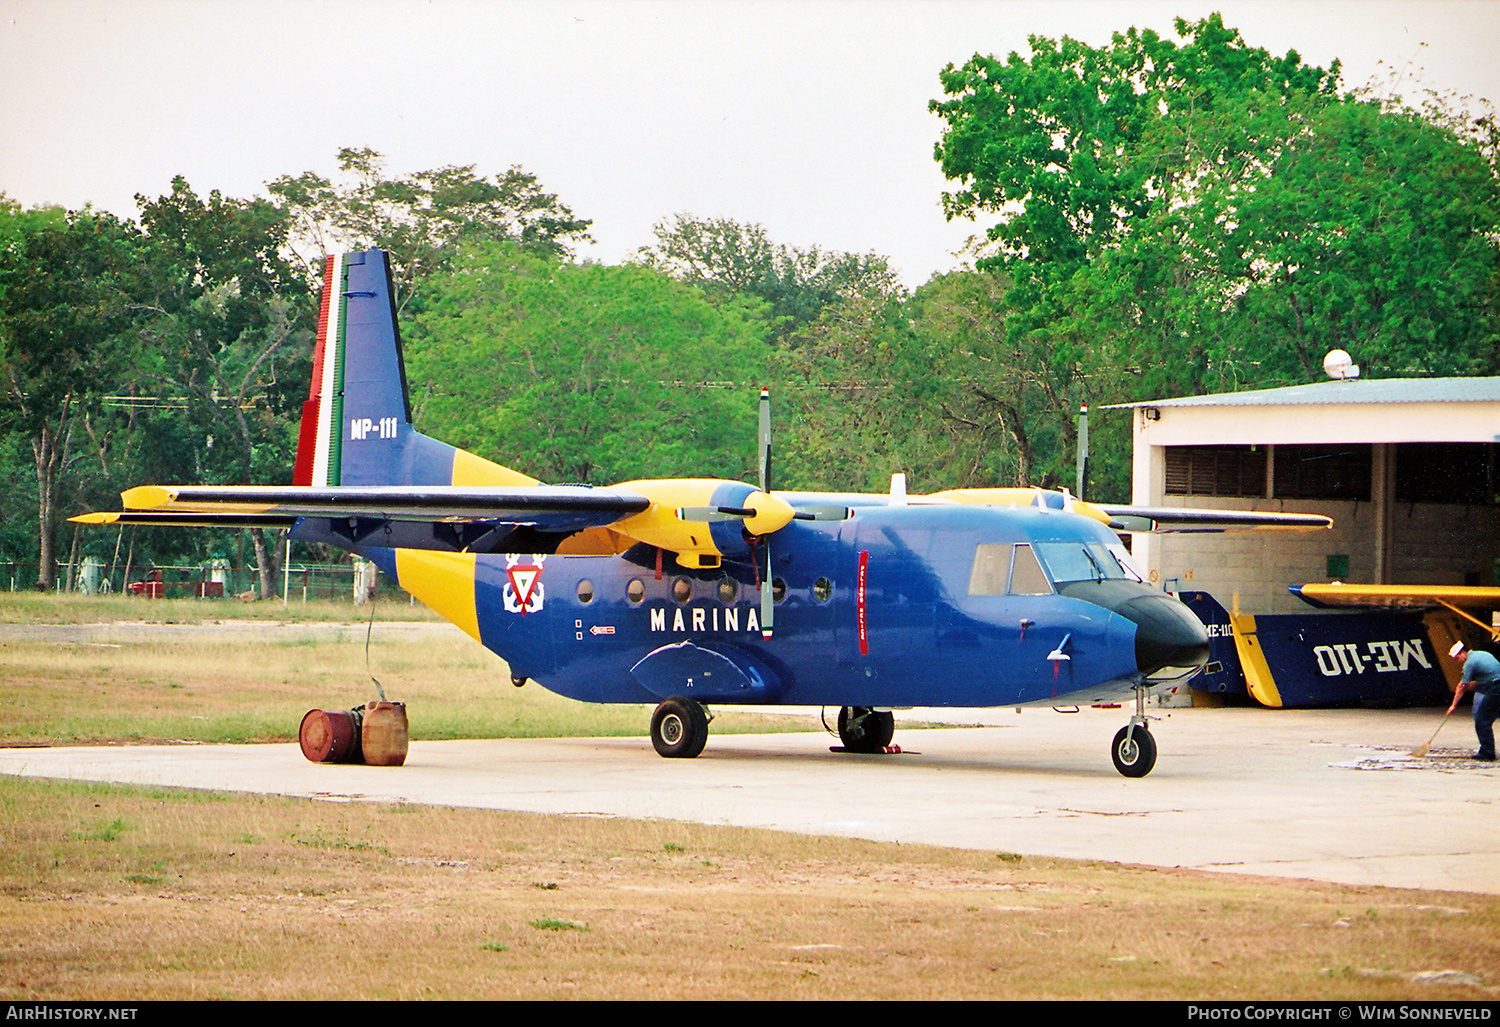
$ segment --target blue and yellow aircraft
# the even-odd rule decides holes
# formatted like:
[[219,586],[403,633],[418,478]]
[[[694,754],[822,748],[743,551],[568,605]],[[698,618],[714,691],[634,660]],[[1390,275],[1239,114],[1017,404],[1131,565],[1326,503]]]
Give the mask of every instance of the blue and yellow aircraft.
[[594,703],[656,703],[650,737],[663,757],[694,757],[705,747],[709,704],[837,706],[838,731],[847,752],[883,752],[893,739],[893,709],[917,707],[1071,706],[1135,698],[1135,714],[1113,740],[1112,761],[1127,776],[1145,776],[1157,758],[1144,707],[1150,688],[1198,673],[1209,655],[1206,629],[1182,603],[1145,583],[1111,527],[1210,530],[1327,527],[1326,517],[1096,506],[1040,489],[979,489],[908,497],[898,482],[889,495],[773,492],[768,402],[762,391],[759,487],[728,479],[642,480],[605,487],[548,484],[422,435],[412,427],[387,257],[375,250],[327,258],[315,364],[292,487],[144,486],[123,493],[125,513],[87,515],[91,523],[286,527],[295,539],[336,545],[374,561],[389,577],[506,661],[518,686],[531,678],[559,694]]

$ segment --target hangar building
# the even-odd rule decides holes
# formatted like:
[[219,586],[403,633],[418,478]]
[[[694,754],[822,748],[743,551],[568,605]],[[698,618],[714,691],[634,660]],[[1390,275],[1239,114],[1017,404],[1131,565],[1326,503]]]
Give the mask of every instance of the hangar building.
[[1133,504],[1320,513],[1334,518],[1332,531],[1135,535],[1133,545],[1138,564],[1167,589],[1203,589],[1229,607],[1236,593],[1246,613],[1300,612],[1307,608],[1286,591],[1289,584],[1334,580],[1365,583],[1500,585],[1500,378],[1340,380],[1275,389],[1134,403]]

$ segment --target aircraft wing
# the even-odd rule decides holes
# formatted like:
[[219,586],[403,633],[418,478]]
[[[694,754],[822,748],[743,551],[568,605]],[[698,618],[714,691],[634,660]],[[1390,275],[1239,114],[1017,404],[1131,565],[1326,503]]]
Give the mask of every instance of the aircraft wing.
[[588,527],[604,526],[650,507],[649,498],[629,491],[576,486],[478,487],[456,486],[325,487],[289,486],[141,486],[121,494],[127,512],[86,515],[94,523],[153,524],[261,527],[286,527],[303,517],[349,518],[418,523],[465,522],[524,525],[551,531],[573,531]]
[[1160,508],[1093,504],[1110,517],[1110,526],[1116,530],[1161,533],[1205,533],[1276,530],[1312,530],[1332,528],[1332,519],[1323,515],[1257,511],[1217,510],[1169,507]]
[[1500,587],[1437,585],[1397,585],[1351,584],[1332,582],[1289,586],[1289,591],[1311,605],[1319,607],[1367,607],[1409,609],[1433,608],[1443,606],[1465,609],[1500,610]]
[[[991,506],[1031,506],[1074,513],[1094,519],[1116,531],[1163,533],[1168,532],[1226,532],[1276,530],[1313,530],[1333,527],[1331,518],[1320,515],[1264,511],[1218,510],[1172,507],[1145,507],[1099,504],[1078,499],[1063,491],[1029,488],[975,488],[947,490],[906,500],[912,503],[954,503]],[[891,501],[878,496],[880,502]],[[845,499],[848,505],[858,505]]]

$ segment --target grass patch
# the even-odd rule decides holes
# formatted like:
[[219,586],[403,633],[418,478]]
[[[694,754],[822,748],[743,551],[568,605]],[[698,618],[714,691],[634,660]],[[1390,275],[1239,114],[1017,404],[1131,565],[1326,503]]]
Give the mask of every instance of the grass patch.
[[[0,778],[0,996],[7,1000],[133,1001],[228,998],[269,1000],[550,999],[653,999],[696,993],[727,999],[1031,999],[1491,1001],[1500,931],[1500,898],[1260,879],[1031,857],[1019,863],[992,851],[965,851],[704,825],[233,795],[206,801],[193,792]],[[98,825],[128,825],[107,845],[86,837]]]
[[[234,599],[206,600],[188,598],[156,599],[118,595],[93,597],[52,593],[0,592],[0,623],[21,624],[91,624],[133,622],[177,624],[193,624],[245,620],[288,623],[339,623],[362,624],[370,618],[370,606],[356,607],[350,602],[315,601],[282,603],[279,599],[246,603]],[[424,605],[404,599],[377,600],[374,613],[381,621],[415,621],[438,622],[442,619]]]
[[115,820],[108,823],[99,823],[85,829],[74,831],[73,835],[80,840],[94,842],[112,842],[118,840],[122,833],[127,830],[129,825],[120,820]]
[[538,930],[559,931],[588,931],[589,927],[585,924],[581,924],[570,921],[550,918],[540,918],[529,922],[530,926]]

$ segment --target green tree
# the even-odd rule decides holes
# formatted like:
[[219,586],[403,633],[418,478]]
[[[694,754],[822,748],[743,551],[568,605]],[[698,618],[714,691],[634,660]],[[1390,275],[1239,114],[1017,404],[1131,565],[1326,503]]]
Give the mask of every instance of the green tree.
[[700,291],[643,266],[562,263],[527,253],[510,244],[482,243],[467,249],[450,270],[428,280],[426,299],[408,346],[408,367],[420,430],[546,481],[604,483],[647,477],[743,477],[755,467],[755,386],[761,381],[765,353],[763,325],[734,305],[711,305]]
[[915,490],[930,490],[938,472],[930,459],[933,405],[928,390],[930,366],[923,367],[917,340],[905,324],[903,300],[866,296],[827,307],[815,321],[792,332],[772,354],[772,389],[776,463],[774,487],[818,491],[886,491],[893,473],[907,473]]
[[947,99],[931,106],[948,123],[936,157],[960,187],[944,199],[949,216],[995,215],[985,267],[1011,276],[1009,330],[1049,356],[1055,374],[1071,366],[1084,379],[1086,398],[1140,398],[1307,380],[1329,347],[1350,348],[1367,368],[1405,373],[1474,373],[1495,366],[1492,302],[1497,214],[1493,167],[1479,138],[1392,104],[1387,109],[1338,93],[1338,70],[1305,66],[1294,51],[1278,57],[1253,47],[1215,16],[1196,23],[1176,22],[1181,44],[1135,28],[1097,49],[1069,40],[1031,39],[1032,57],[976,58],[942,74]]
[[681,213],[654,226],[656,244],[638,250],[639,262],[702,289],[711,297],[719,300],[749,295],[765,302],[778,336],[812,324],[828,306],[865,299],[879,301],[899,295],[902,289],[886,258],[872,253],[864,255],[772,244],[762,226],[723,219],[707,219]]
[[139,289],[140,239],[133,226],[99,212],[23,211],[10,204],[0,213],[5,247],[0,252],[0,430],[24,436],[29,441],[37,490],[36,551],[39,566],[36,587],[47,590],[54,584],[55,541],[60,513],[68,501],[71,462],[79,456],[74,437],[83,418],[100,411],[106,393],[127,375],[133,349],[126,343],[133,318],[132,302]]
[[574,245],[591,241],[588,230],[593,221],[579,218],[553,194],[545,193],[534,175],[517,166],[491,178],[476,174],[474,166],[449,166],[398,178],[386,178],[383,156],[370,148],[343,148],[337,154],[342,181],[336,182],[312,172],[280,177],[267,185],[272,197],[294,220],[293,240],[315,273],[325,253],[377,246],[390,252],[395,273],[398,310],[407,304],[422,279],[447,266],[463,243],[483,240],[512,242],[527,252],[554,258],[570,256]]
[[[139,329],[144,358],[137,367],[138,381],[169,403],[155,412],[157,421],[170,420],[171,434],[190,440],[191,467],[178,467],[175,477],[205,483],[273,484],[288,481],[294,456],[297,422],[309,375],[314,322],[311,295],[304,278],[283,254],[289,226],[286,214],[264,199],[235,200],[213,191],[206,200],[198,197],[183,178],[177,177],[169,194],[152,200],[139,196],[150,292],[141,305],[144,316]],[[274,594],[276,549],[260,531],[251,531],[264,595]],[[176,448],[162,447],[142,457],[157,463],[151,481],[172,470],[161,458]]]
[[908,298],[844,303],[825,311],[815,323],[792,334],[775,355],[781,459],[788,486],[817,489],[885,491],[894,472],[905,472],[912,492],[930,492],[948,488],[1025,485],[1072,486],[1077,403],[1089,370],[1088,363],[1053,365],[1052,354],[1009,330],[1008,279],[996,273],[966,271],[937,276]]
[[1473,375],[1497,371],[1495,307],[1496,231],[1500,231],[1500,190],[1492,169],[1477,148],[1406,110],[1383,111],[1373,102],[1350,102],[1323,109],[1284,150],[1256,190],[1238,203],[1239,226],[1231,236],[1238,261],[1225,254],[1226,282],[1243,283],[1226,336],[1227,346],[1259,356],[1261,377],[1300,382],[1316,376],[1326,351],[1340,347],[1358,355],[1366,375]]

